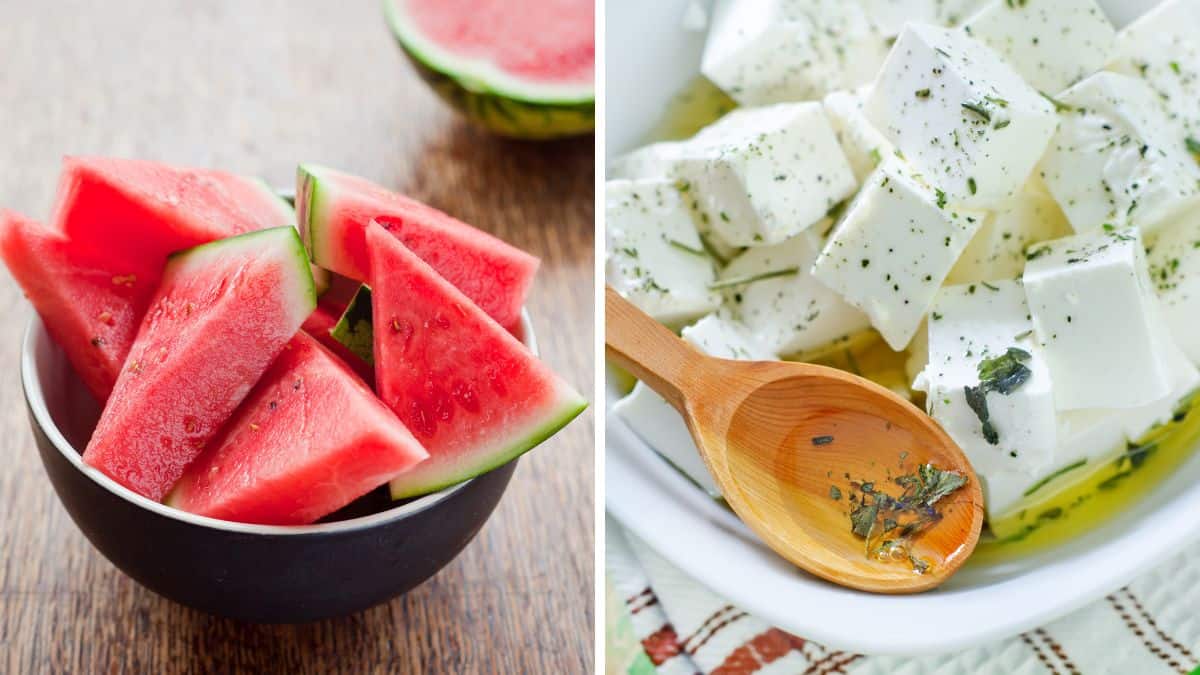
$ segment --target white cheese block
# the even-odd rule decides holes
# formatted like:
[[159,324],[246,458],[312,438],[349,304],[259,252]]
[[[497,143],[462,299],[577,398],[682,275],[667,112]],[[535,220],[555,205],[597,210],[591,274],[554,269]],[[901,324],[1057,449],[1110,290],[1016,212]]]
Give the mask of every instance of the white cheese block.
[[1166,0],[1118,33],[1114,57],[1107,68],[1117,72],[1142,78],[1150,85],[1164,102],[1168,116],[1183,140],[1189,137],[1200,141],[1200,27],[1200,0]]
[[1020,2],[1009,0],[992,0],[964,24],[965,31],[997,52],[1036,90],[1054,95],[1103,67],[1112,53],[1116,35],[1114,27],[1095,0],[1039,0]]
[[1173,131],[1159,97],[1142,80],[1102,71],[1065,91],[1057,98],[1074,109],[1062,115],[1062,123],[1041,163],[1040,173],[1077,233],[1098,229],[1107,224],[1120,228],[1134,225],[1148,234],[1183,211],[1200,205],[1200,168]]
[[833,91],[824,98],[823,105],[827,116],[836,134],[843,152],[856,178],[860,184],[878,165],[883,157],[893,153],[894,149],[889,141],[867,119],[863,110],[864,101],[869,95],[869,87],[864,87],[854,91]]
[[818,99],[830,91],[849,88],[868,82],[877,70],[886,53],[886,41],[877,32],[859,5],[841,0],[718,0],[713,10],[712,21],[701,64],[701,72],[743,106]]
[[1200,278],[1200,210],[1195,210],[1160,228],[1158,237],[1147,254],[1151,282],[1154,286],[1173,339],[1193,363],[1200,365]]
[[1141,236],[1136,229],[1075,235],[1038,245],[1026,265],[1023,277],[1035,330],[1053,378],[1056,403],[1060,410],[1095,408],[1134,408],[1165,398],[1172,389],[1170,372],[1161,349],[1164,326],[1150,285]]
[[918,329],[907,348],[907,354],[905,362],[905,372],[910,388],[915,389],[916,380],[929,361],[929,333],[927,325],[928,317]]
[[[1055,403],[1051,377],[1044,359],[1034,342],[1024,291],[1017,280],[985,284],[974,284],[944,287],[939,293],[928,320],[928,363],[916,380],[913,388],[927,392],[926,409],[965,452],[977,473],[1018,472],[1033,477],[1053,463],[1057,444]],[[996,433],[995,443],[986,437],[980,415],[969,405],[964,388],[981,386],[980,364],[986,360],[1004,356],[1013,347],[1027,355],[1018,361],[1031,372],[1027,380],[1008,393],[984,390],[989,421]]]
[[1007,200],[992,213],[972,239],[947,278],[947,283],[959,284],[974,281],[1018,278],[1024,268],[1027,249],[1033,244],[1070,235],[1072,230],[1061,209],[1045,189],[1041,180],[1035,175],[1018,194]]
[[905,24],[913,22],[952,27],[960,25],[984,4],[984,0],[859,0],[869,19],[884,37],[895,37],[901,32]]
[[857,184],[820,103],[800,103],[736,110],[701,131],[693,141],[706,148],[703,160],[682,162],[678,167],[679,176],[690,187],[710,225],[724,240],[735,246],[756,246],[776,244],[795,235],[821,220],[831,208],[852,194]]
[[813,267],[814,276],[864,312],[892,349],[903,350],[914,335],[947,274],[983,221],[985,214],[953,207],[945,203],[944,197],[917,180],[903,162],[890,157],[869,177],[864,187],[847,208],[843,219],[825,246]]
[[976,207],[991,207],[1016,193],[1026,181],[1054,132],[1058,122],[1053,105],[1020,78],[994,51],[963,33],[921,24],[908,24],[898,38],[874,85],[865,106],[866,116],[924,176],[926,181],[944,191],[951,202]]
[[[643,383],[638,382],[632,392],[616,403],[613,409],[632,429],[638,436],[713,496],[720,496],[720,492],[698,452],[684,421],[677,411],[660,396]],[[777,356],[766,349],[743,327],[732,321],[710,314],[682,331],[683,338],[701,351],[716,357],[744,360],[775,360]]]
[[616,180],[606,182],[606,270],[608,283],[634,304],[658,321],[670,325],[680,325],[715,310],[720,304],[720,294],[708,288],[715,278],[713,262],[704,252],[694,224],[692,212],[673,183],[666,181],[640,181]]
[[[869,321],[863,313],[848,304],[836,293],[814,278],[809,270],[819,251],[819,240],[811,230],[774,246],[747,249],[721,272],[720,281],[727,282],[743,279],[758,279],[749,283],[733,285],[725,289],[726,305],[771,352],[790,355],[823,347],[834,340],[857,332],[868,327]],[[780,276],[774,276],[783,271],[792,271]]]
[[672,179],[678,176],[677,164],[700,154],[700,145],[685,141],[665,141],[644,146],[614,159],[607,167],[609,179]]
[[1171,388],[1167,395],[1159,400],[1140,407],[1119,411],[1121,419],[1122,429],[1130,441],[1136,441],[1155,426],[1171,420],[1180,400],[1200,385],[1200,372],[1164,330],[1160,335],[1161,339],[1159,350],[1165,361],[1170,378]]

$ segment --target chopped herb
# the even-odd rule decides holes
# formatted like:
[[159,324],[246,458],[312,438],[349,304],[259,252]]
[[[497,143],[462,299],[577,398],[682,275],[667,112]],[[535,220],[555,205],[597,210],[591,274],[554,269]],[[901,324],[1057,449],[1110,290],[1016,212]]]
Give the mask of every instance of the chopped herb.
[[970,194],[975,195],[977,191],[977,185],[974,177],[969,177],[967,183]]
[[1072,106],[1062,102],[1049,95],[1044,92],[1039,92],[1042,97],[1052,104],[1055,108],[1056,112],[1062,113],[1065,112],[1071,112],[1076,109]]
[[1047,245],[1030,251],[1026,255],[1026,261],[1032,261],[1050,252],[1051,251],[1051,247]]
[[834,437],[830,435],[820,436],[814,437],[810,440],[814,446],[821,446],[829,444],[834,441]]
[[700,249],[693,248],[674,239],[668,239],[668,244],[676,248],[691,254],[701,256],[706,256],[706,252],[702,248]]
[[1002,98],[988,95],[984,95],[984,99],[1002,108],[1007,108],[1009,104],[1008,101]]
[[999,292],[1000,288],[990,283],[985,281],[981,281],[980,284],[992,291],[996,291]]
[[1014,340],[1019,341],[1031,336],[1033,333],[1032,329],[1029,329],[1018,334],[1014,336]]
[[993,391],[1008,396],[1028,380],[1033,373],[1023,362],[1032,358],[1030,353],[1015,347],[1009,347],[1003,355],[983,359],[978,366],[980,384],[976,386],[964,385],[964,395],[968,405],[981,422],[981,431],[986,441],[993,446],[999,444],[999,435],[991,421],[986,399],[986,394]]
[[937,206],[940,208],[944,208],[947,202],[947,198],[945,192],[940,189],[935,189],[936,194],[937,198]]
[[726,288],[744,285],[773,278],[779,277],[796,275],[799,271],[799,267],[791,267],[755,274],[746,275],[720,280],[709,285],[709,290],[718,290]]
[[995,123],[993,128],[997,130],[1003,129],[1012,124],[1010,120],[1004,119],[1006,120],[1000,120]]
[[1038,481],[1028,488],[1023,494],[1023,496],[1030,496],[1049,483],[1058,477],[1083,466],[1087,463],[1087,458],[1085,457],[1057,470]]
[[915,91],[915,96],[922,99],[929,98],[931,94],[931,90],[928,88],[924,88]]
[[1188,151],[1196,155],[1200,155],[1200,141],[1193,137],[1189,137],[1185,138],[1185,144]]
[[842,496],[841,490],[836,486],[830,486],[829,494],[831,499],[835,500],[840,500]]
[[989,111],[979,103],[970,101],[961,103],[961,107],[966,110],[970,111],[983,118],[987,122],[991,122],[991,115]]

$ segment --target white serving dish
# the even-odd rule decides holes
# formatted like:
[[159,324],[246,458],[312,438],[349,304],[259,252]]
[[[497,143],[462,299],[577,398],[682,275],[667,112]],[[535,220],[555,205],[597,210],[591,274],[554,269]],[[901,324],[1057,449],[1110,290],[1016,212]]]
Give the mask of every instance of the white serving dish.
[[[1107,524],[1066,544],[1014,562],[967,566],[939,590],[914,596],[879,596],[848,590],[808,576],[774,554],[728,510],[714,502],[643,443],[621,420],[611,415],[607,421],[606,504],[609,513],[668,560],[729,601],[778,627],[838,649],[875,654],[917,655],[949,652],[1005,638],[1055,619],[1117,589],[1200,536],[1200,452],[1195,455],[1149,496]],[[660,0],[651,4],[632,0],[607,0],[606,156],[612,158],[642,143],[673,95],[697,73],[704,34],[684,30],[682,18],[690,0]],[[1156,0],[1099,1],[1119,28],[1156,4]],[[619,397],[609,376],[608,405]]]

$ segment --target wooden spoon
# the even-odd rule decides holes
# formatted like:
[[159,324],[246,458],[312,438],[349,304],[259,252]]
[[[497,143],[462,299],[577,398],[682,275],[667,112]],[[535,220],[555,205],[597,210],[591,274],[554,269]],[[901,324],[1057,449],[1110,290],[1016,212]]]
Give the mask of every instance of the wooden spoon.
[[[606,341],[608,357],[664,397],[683,415],[708,469],[733,511],[777,553],[809,573],[847,587],[881,593],[912,593],[936,587],[955,572],[976,547],[984,516],[980,484],[963,452],[931,418],[893,391],[842,370],[802,363],[733,361],[704,355],[606,287]],[[870,557],[866,540],[851,531],[852,496],[868,488],[898,497],[903,490],[893,478],[915,474],[922,463],[967,476],[967,484],[933,504],[943,517],[908,543],[908,553],[929,566],[919,573],[909,558],[880,560],[877,549]]]

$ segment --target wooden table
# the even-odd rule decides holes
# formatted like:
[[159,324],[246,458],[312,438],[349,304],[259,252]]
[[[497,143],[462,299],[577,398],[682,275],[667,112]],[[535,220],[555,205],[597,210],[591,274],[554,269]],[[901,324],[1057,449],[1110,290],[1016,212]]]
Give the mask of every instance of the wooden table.
[[[530,305],[545,359],[589,397],[593,389],[593,139],[538,145],[496,140],[465,126],[422,85],[390,39],[378,1],[328,2],[322,0],[74,1],[48,3],[0,1],[0,204],[44,219],[49,212],[60,157],[66,153],[119,155],[225,168],[289,186],[298,161],[315,161],[358,173],[427,201],[542,257],[544,262]],[[593,416],[588,413],[524,460],[495,515],[460,558],[409,596],[349,618],[302,626],[257,626],[219,619],[173,604],[138,586],[93,550],[58,503],[35,454],[18,379],[18,343],[31,309],[6,273],[0,278],[0,440],[0,673],[334,672],[575,673],[591,671],[593,647]]]

